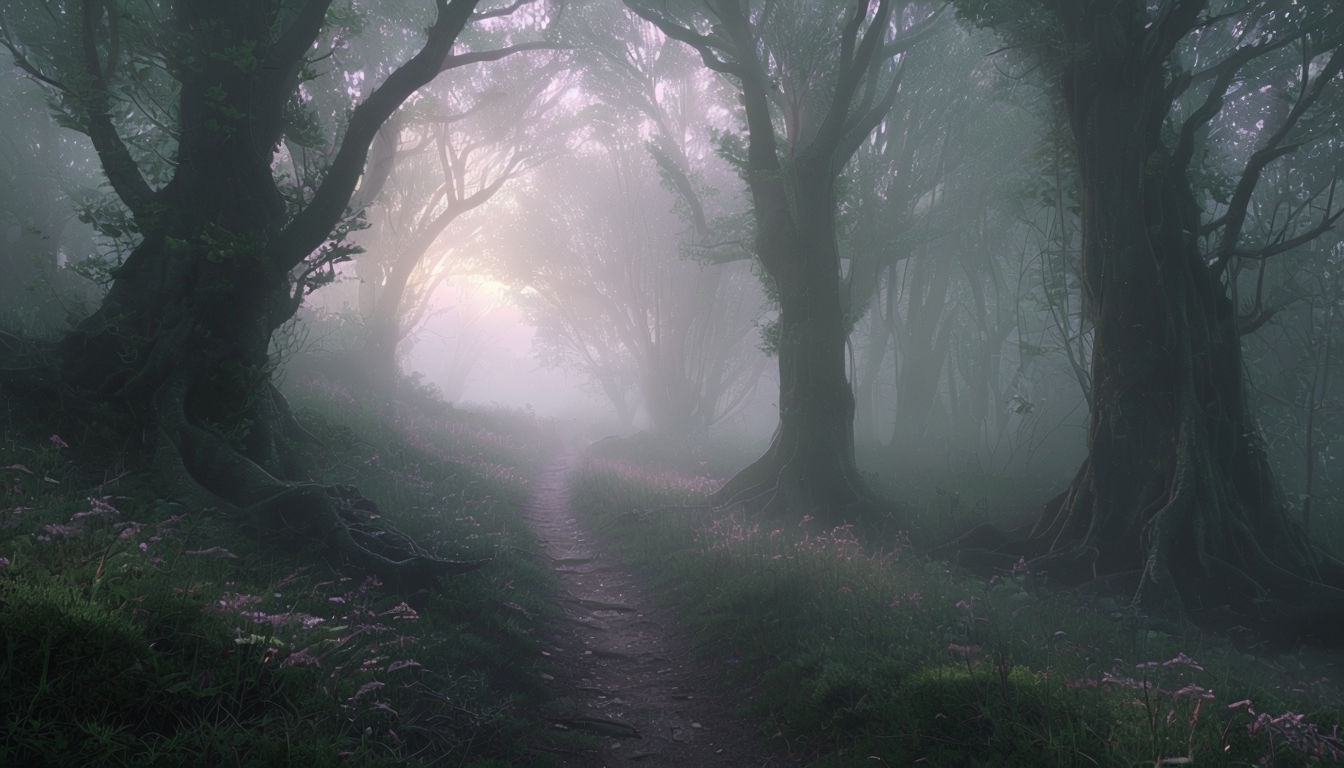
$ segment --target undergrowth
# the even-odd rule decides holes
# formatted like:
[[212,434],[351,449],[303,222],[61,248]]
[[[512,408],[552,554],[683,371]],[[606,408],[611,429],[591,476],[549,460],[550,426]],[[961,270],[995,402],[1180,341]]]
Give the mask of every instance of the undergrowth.
[[903,536],[881,543],[860,541],[849,526],[824,528],[811,518],[773,522],[701,506],[714,481],[693,470],[697,462],[660,463],[637,446],[599,445],[572,481],[573,509],[629,562],[641,564],[695,632],[704,663],[722,672],[767,737],[816,766],[1138,766],[1215,765],[1295,766],[1344,763],[1340,690],[1307,655],[1263,658],[1241,653],[1222,637],[1167,635],[1112,597],[1044,589],[1044,575],[1031,573],[1024,563],[985,582],[961,574],[942,562],[916,556]]
[[520,516],[539,448],[533,417],[523,413],[470,414],[419,397],[389,420],[331,381],[311,380],[290,387],[301,422],[320,439],[318,480],[355,484],[379,505],[387,520],[445,557],[495,557],[483,570],[444,580],[443,594],[396,595],[373,579],[328,564],[317,547],[296,547],[248,538],[220,511],[179,502],[152,477],[123,468],[97,439],[65,438],[40,415],[11,412],[0,430],[0,766],[99,766],[548,765],[550,741],[532,713],[546,697],[535,633],[549,615],[551,576],[538,563],[535,541]]

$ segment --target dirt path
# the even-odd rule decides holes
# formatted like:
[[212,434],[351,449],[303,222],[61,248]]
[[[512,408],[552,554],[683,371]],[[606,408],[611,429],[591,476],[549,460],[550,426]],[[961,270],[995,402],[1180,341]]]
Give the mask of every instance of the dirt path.
[[596,753],[566,757],[566,768],[611,768],[628,765],[678,768],[785,768],[802,762],[766,752],[751,725],[734,714],[735,704],[717,691],[716,681],[725,671],[691,655],[689,641],[673,617],[653,605],[652,597],[635,573],[599,551],[570,511],[567,478],[571,459],[558,460],[536,478],[528,515],[561,583],[563,616],[547,649],[556,661],[557,727],[569,727],[596,735],[602,744]]

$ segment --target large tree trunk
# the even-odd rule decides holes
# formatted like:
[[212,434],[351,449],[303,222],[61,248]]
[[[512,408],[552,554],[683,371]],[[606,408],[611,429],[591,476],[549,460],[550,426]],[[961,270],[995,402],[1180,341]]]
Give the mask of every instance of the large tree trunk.
[[[253,460],[277,470],[274,422],[264,402],[269,380],[268,344],[273,330],[294,312],[287,269],[269,264],[265,250],[281,231],[285,208],[272,178],[269,147],[261,151],[254,137],[280,135],[280,111],[247,110],[252,85],[246,73],[222,52],[227,46],[244,44],[255,31],[245,13],[209,20],[215,52],[201,56],[199,66],[184,69],[179,108],[181,123],[176,172],[143,220],[142,241],[115,274],[113,283],[101,306],[64,340],[64,380],[100,395],[121,397],[144,416],[157,389],[172,377],[189,381],[187,407],[195,421],[211,424]],[[183,26],[202,21],[185,2],[178,8]],[[249,114],[248,129],[224,115]]]
[[[906,298],[905,319],[892,332],[899,341],[900,363],[896,371],[896,410],[890,445],[901,462],[916,458],[925,463],[934,458],[929,451],[931,432],[930,417],[938,403],[938,386],[946,368],[951,326],[945,316],[952,266],[949,258],[931,257],[927,251],[907,265],[913,274],[900,287]],[[899,308],[892,316],[893,322],[899,322]]]
[[405,335],[403,327],[403,305],[411,275],[423,252],[409,247],[386,257],[392,263],[382,271],[380,283],[369,289],[370,300],[367,307],[360,307],[365,318],[367,335],[355,363],[358,369],[353,372],[359,382],[384,404],[389,404],[395,395],[399,373],[398,348]]
[[1184,169],[1174,168],[1161,136],[1164,112],[1149,90],[1153,84],[1133,76],[1133,62],[1104,52],[1078,66],[1066,90],[1082,185],[1086,306],[1095,325],[1089,454],[1067,491],[1050,503],[1028,537],[1024,551],[1054,577],[1068,581],[1130,575],[1140,603],[1150,609],[1198,611],[1225,621],[1280,623],[1290,631],[1324,631],[1321,610],[1338,611],[1340,591],[1323,585],[1322,563],[1289,518],[1246,401],[1236,311],[1224,285],[1212,274],[1193,233],[1200,231],[1201,216]]
[[305,438],[270,379],[269,341],[274,330],[295,313],[304,288],[290,275],[328,242],[348,203],[374,131],[408,95],[439,72],[455,39],[474,8],[474,0],[443,1],[424,50],[400,68],[352,113],[343,142],[307,207],[288,213],[272,172],[272,159],[284,132],[284,115],[305,58],[322,25],[326,4],[314,1],[297,10],[277,35],[275,9],[265,3],[223,4],[198,0],[179,0],[173,7],[181,51],[191,53],[173,69],[181,81],[175,165],[170,183],[155,191],[141,175],[110,117],[108,87],[97,67],[98,49],[92,37],[104,22],[100,4],[86,4],[83,47],[93,69],[91,90],[79,94],[87,111],[88,130],[112,185],[132,212],[143,240],[118,270],[101,307],[69,334],[62,344],[62,380],[70,391],[121,412],[130,434],[140,435],[160,469],[178,483],[177,491],[233,513],[263,529],[305,541],[318,541],[351,563],[415,591],[438,574],[478,567],[481,561],[457,562],[434,557],[394,530],[371,524],[376,508],[350,488],[309,483],[296,442]]
[[883,368],[892,340],[892,332],[882,308],[886,295],[880,295],[868,314],[867,327],[857,365],[857,380],[855,384],[856,408],[855,422],[856,442],[871,450],[880,447],[882,437],[878,429],[880,409],[882,402],[879,390]]
[[855,400],[846,373],[845,350],[849,327],[842,305],[832,176],[801,168],[791,182],[798,217],[788,217],[785,208],[774,208],[757,202],[759,253],[779,296],[778,362],[780,379],[779,424],[766,453],[715,493],[716,503],[744,502],[771,510],[810,514],[827,521],[853,520],[871,513],[877,501],[858,471],[854,445]]

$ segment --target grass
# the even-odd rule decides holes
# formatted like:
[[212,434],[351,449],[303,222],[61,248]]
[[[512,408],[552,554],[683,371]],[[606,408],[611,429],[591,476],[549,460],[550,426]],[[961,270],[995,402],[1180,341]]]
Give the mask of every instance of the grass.
[[1079,592],[1052,593],[1023,565],[983,582],[916,555],[902,537],[879,546],[858,540],[849,527],[823,528],[809,518],[771,523],[698,506],[713,483],[696,461],[661,462],[639,444],[601,444],[573,480],[573,506],[625,560],[642,565],[696,633],[705,663],[721,670],[767,738],[818,766],[885,765],[1003,766],[1306,765],[1344,763],[1340,691],[1307,657],[1260,658],[1240,653],[1224,639],[1212,636],[1177,636],[1154,629],[1112,598]]
[[282,546],[245,537],[219,512],[178,503],[147,477],[118,466],[96,440],[68,439],[41,414],[9,414],[0,438],[0,765],[222,766],[364,765],[546,766],[556,745],[534,715],[547,698],[536,634],[550,616],[552,579],[536,555],[536,542],[520,516],[539,449],[534,419],[521,413],[470,414],[418,397],[390,421],[329,380],[292,384],[291,397],[303,423],[321,439],[320,480],[354,484],[379,504],[387,520],[447,557],[496,557],[487,568],[445,581],[445,593],[410,604],[367,579],[333,568],[315,548]]

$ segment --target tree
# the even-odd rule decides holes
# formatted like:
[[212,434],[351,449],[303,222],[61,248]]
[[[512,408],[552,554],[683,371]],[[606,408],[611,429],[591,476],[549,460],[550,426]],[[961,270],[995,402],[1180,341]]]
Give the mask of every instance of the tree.
[[94,255],[91,247],[86,253],[82,248],[94,235],[92,228],[76,219],[94,217],[90,206],[81,205],[101,178],[92,153],[72,131],[52,131],[45,118],[46,104],[39,88],[18,77],[0,84],[0,99],[7,107],[0,119],[0,190],[0,254],[0,321],[10,330],[51,333],[66,327],[81,314],[83,295],[94,291],[74,291],[75,272],[94,265],[90,263],[75,263],[70,260]]
[[[422,45],[349,112],[319,173],[290,181],[280,172],[289,147],[322,145],[321,117],[309,106],[315,91],[347,92],[349,69],[324,78],[322,61],[336,56],[355,17],[332,8],[331,0],[215,2],[210,0],[45,2],[22,0],[0,8],[0,38],[21,71],[50,89],[58,120],[88,136],[140,242],[116,270],[101,306],[65,337],[60,348],[62,383],[82,399],[113,404],[125,416],[132,434],[156,434],[157,459],[183,483],[248,512],[264,526],[319,537],[360,565],[396,578],[424,579],[469,566],[430,556],[408,539],[372,529],[361,513],[369,504],[350,489],[303,482],[301,431],[271,381],[268,345],[273,333],[350,252],[342,237],[353,227],[346,210],[379,127],[416,91],[445,70],[502,57],[512,49],[473,51],[458,46],[458,36],[473,18],[478,0],[434,0]],[[475,19],[502,16],[525,2],[475,15]]]
[[872,508],[876,500],[858,471],[854,445],[854,397],[847,378],[845,352],[852,318],[847,318],[841,293],[841,268],[837,234],[837,180],[848,161],[898,97],[902,54],[930,25],[923,4],[860,0],[843,6],[802,2],[753,3],[748,0],[708,0],[702,3],[661,3],[627,0],[625,5],[670,37],[694,48],[708,68],[727,77],[737,89],[746,123],[745,142],[729,138],[728,151],[736,157],[752,197],[756,256],[780,303],[776,343],[780,378],[779,425],[767,451],[715,493],[717,503],[754,502],[768,508],[816,513],[834,521]]
[[683,256],[684,224],[672,209],[672,195],[659,182],[654,159],[621,137],[612,136],[575,156],[559,160],[534,174],[528,189],[520,194],[522,214],[506,246],[512,257],[513,281],[524,286],[518,299],[538,329],[536,343],[548,363],[570,366],[588,377],[612,403],[624,426],[631,427],[641,406],[652,432],[675,439],[699,435],[737,411],[751,394],[767,359],[752,346],[763,299],[752,275],[740,264],[703,263]]
[[494,73],[506,86],[464,78],[457,82],[439,82],[429,89],[411,114],[394,119],[380,132],[373,149],[378,168],[387,168],[387,174],[367,175],[357,192],[358,202],[368,205],[372,228],[358,239],[363,252],[356,257],[360,310],[366,324],[367,338],[358,368],[378,392],[391,396],[396,378],[398,345],[426,316],[434,290],[451,274],[454,263],[463,259],[460,250],[447,246],[444,235],[463,215],[483,205],[512,180],[564,145],[561,126],[543,120],[568,89],[557,79],[554,65],[538,67],[536,60],[518,59],[517,71]]
[[[1230,621],[1263,621],[1283,631],[1325,629],[1324,617],[1338,615],[1344,595],[1339,564],[1316,550],[1289,518],[1247,402],[1239,336],[1259,321],[1240,312],[1233,293],[1235,268],[1246,260],[1267,259],[1310,241],[1334,225],[1340,215],[1329,184],[1277,228],[1275,239],[1256,242],[1247,227],[1250,202],[1266,169],[1315,142],[1320,126],[1335,122],[1344,57],[1344,14],[1318,3],[1210,3],[1205,0],[1034,0],[1006,3],[965,0],[960,12],[995,28],[1046,66],[1071,133],[1080,187],[1084,300],[1094,328],[1089,454],[1066,492],[1048,504],[1038,523],[1010,548],[1067,580],[1137,573],[1136,600],[1152,608],[1200,611],[1211,620],[1231,605]],[[1229,102],[1272,91],[1280,107],[1240,144],[1211,140],[1209,126]],[[1222,185],[1206,182],[1212,155],[1239,157],[1238,167]]]

